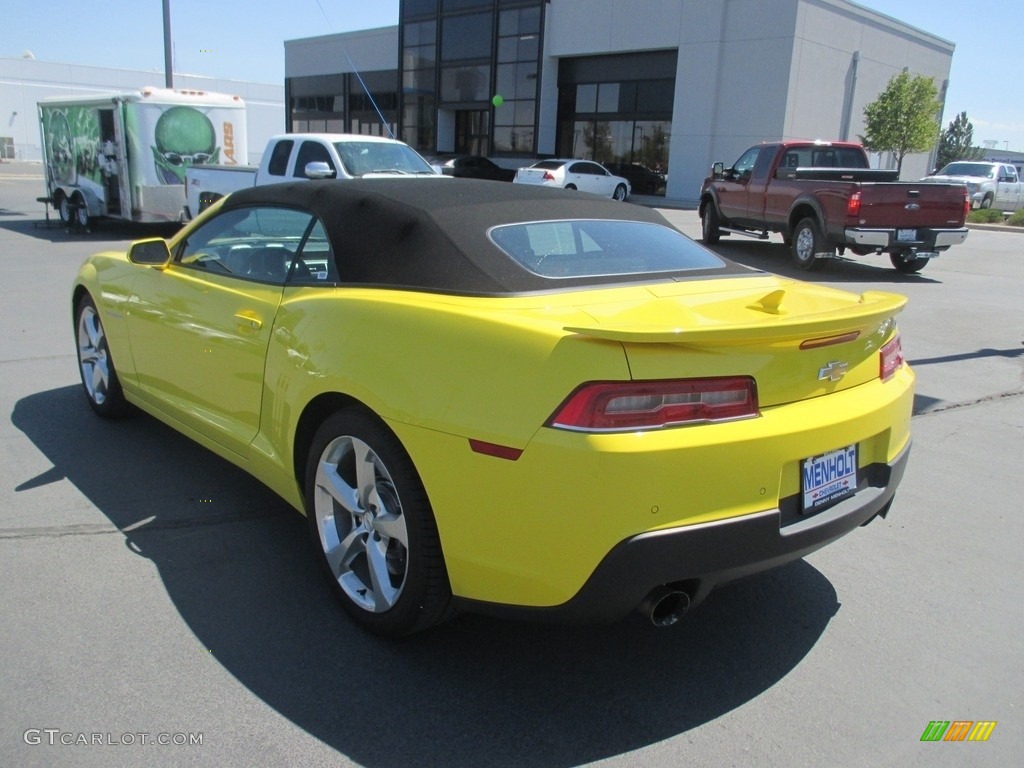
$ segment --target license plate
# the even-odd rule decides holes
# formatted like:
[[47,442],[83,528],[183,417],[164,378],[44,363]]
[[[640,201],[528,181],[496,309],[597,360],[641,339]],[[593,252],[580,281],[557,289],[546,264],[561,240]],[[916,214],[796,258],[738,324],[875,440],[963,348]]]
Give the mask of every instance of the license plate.
[[804,460],[801,467],[802,473],[803,509],[805,513],[810,512],[853,493],[856,489],[857,477],[857,451],[854,445]]
[[912,242],[917,241],[917,233],[916,229],[897,229],[897,241],[902,242]]

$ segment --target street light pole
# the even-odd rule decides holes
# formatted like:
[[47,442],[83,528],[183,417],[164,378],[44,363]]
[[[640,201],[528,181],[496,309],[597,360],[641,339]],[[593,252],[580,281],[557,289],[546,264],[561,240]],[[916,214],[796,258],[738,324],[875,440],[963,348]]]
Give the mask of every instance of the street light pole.
[[173,88],[173,68],[171,35],[170,22],[170,0],[162,0],[163,4],[163,23],[164,45],[165,79],[165,86],[169,89]]

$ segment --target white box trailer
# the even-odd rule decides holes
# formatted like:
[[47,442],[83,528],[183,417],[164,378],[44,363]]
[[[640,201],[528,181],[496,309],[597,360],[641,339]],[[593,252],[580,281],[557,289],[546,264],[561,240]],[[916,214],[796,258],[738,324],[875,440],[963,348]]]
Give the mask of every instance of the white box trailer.
[[178,222],[185,202],[185,170],[192,166],[209,164],[236,165],[247,160],[245,102],[237,96],[193,90],[176,90],[147,87],[137,91],[45,99],[38,103],[47,195],[64,224],[88,228],[97,217],[111,217],[137,222]]

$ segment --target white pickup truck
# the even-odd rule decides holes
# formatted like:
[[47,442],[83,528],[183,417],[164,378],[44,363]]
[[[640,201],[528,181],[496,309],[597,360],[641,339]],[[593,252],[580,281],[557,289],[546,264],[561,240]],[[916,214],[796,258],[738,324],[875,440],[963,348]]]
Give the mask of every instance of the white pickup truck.
[[959,161],[949,164],[932,176],[926,177],[925,181],[964,183],[967,187],[972,208],[992,208],[1011,213],[1017,210],[1024,202],[1024,183],[1020,182],[1015,166],[1005,163],[978,161]]
[[182,221],[188,221],[218,199],[240,189],[267,184],[329,178],[345,179],[376,176],[389,177],[412,175],[428,175],[446,179],[414,150],[403,142],[371,135],[341,134],[292,133],[272,137],[265,149],[259,166],[211,166],[191,167],[185,172],[186,200],[181,217]]

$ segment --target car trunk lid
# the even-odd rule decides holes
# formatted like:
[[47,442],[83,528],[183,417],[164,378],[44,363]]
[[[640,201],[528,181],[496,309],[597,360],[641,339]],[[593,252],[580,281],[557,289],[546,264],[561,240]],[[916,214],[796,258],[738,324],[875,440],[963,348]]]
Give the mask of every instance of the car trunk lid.
[[594,322],[567,326],[564,330],[583,336],[622,343],[633,379],[662,379],[750,375],[756,379],[760,405],[769,406],[819,396],[856,386],[879,377],[879,351],[895,327],[894,318],[907,302],[903,296],[871,290],[858,296],[820,286],[757,280],[754,285],[696,292],[685,284],[650,287],[656,301],[608,303],[580,307]]

